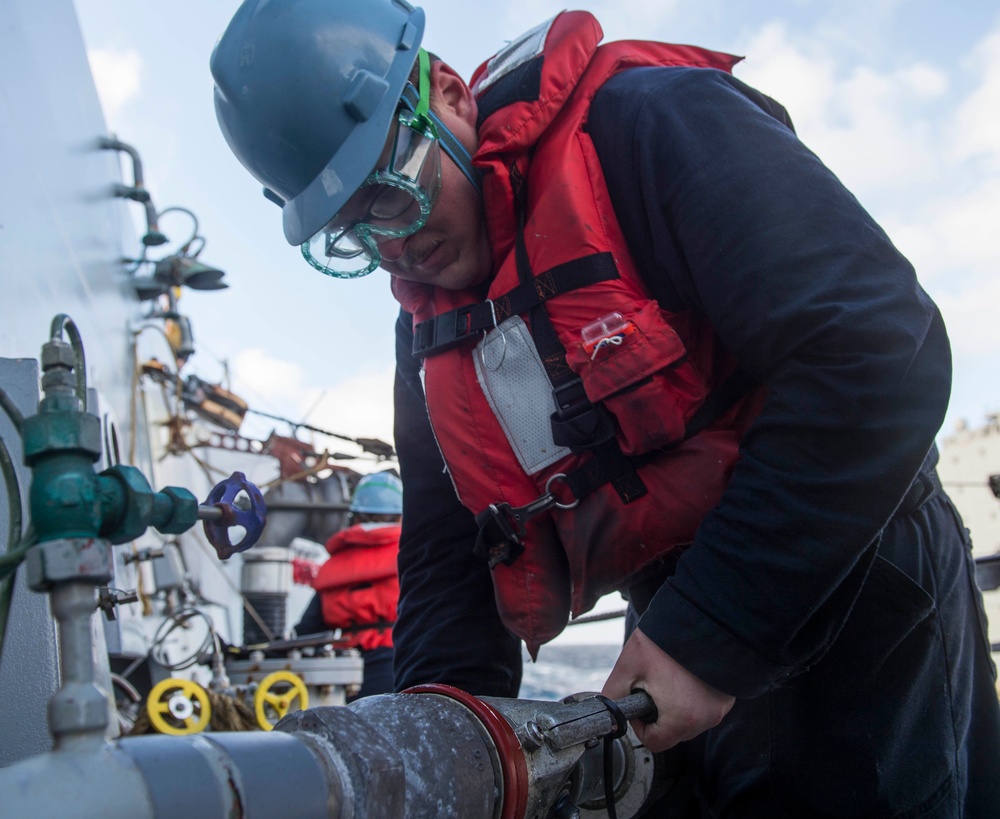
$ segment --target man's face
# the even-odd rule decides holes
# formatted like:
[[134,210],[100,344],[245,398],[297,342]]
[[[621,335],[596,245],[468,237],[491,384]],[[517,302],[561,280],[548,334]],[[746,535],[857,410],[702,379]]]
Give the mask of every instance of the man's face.
[[[442,151],[440,192],[424,227],[408,237],[394,238],[375,236],[382,256],[381,267],[399,278],[449,289],[463,289],[483,283],[491,276],[491,256],[481,198],[456,164]],[[473,154],[478,144],[475,127],[476,115],[475,104],[467,87],[449,67],[437,61],[432,67],[434,111],[444,124],[463,144]]]

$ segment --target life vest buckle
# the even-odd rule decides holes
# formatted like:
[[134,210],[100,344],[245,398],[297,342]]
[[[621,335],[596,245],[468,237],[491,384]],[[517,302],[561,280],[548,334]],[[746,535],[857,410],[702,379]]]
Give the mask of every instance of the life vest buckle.
[[494,325],[495,319],[492,306],[478,303],[464,306],[419,323],[415,325],[412,353],[417,358],[423,358],[443,352],[466,343]]
[[572,509],[580,502],[575,496],[571,502],[561,502],[551,490],[555,482],[567,479],[564,473],[556,473],[547,480],[545,493],[529,503],[519,507],[513,507],[507,502],[493,503],[476,516],[479,532],[474,550],[475,554],[487,560],[491,570],[499,563],[510,566],[525,549],[524,539],[527,533],[526,524],[532,518],[553,508]]
[[603,407],[590,402],[584,390],[582,380],[576,378],[568,383],[553,387],[553,395],[556,405],[556,410],[551,416],[551,427],[553,442],[558,446],[568,447],[575,455],[591,449],[612,439],[615,434],[614,427],[610,417]]
[[523,539],[526,533],[524,524],[517,514],[520,508],[516,510],[506,502],[491,504],[476,517],[479,528],[474,553],[487,561],[491,570],[501,563],[510,566],[524,550]]

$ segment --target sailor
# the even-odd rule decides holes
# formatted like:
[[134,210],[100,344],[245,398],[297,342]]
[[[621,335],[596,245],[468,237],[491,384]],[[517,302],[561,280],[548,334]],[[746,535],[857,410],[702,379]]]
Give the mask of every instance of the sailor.
[[233,152],[282,210],[285,235],[315,270],[346,279],[385,269],[402,309],[397,326],[396,441],[406,493],[399,561],[401,594],[395,630],[396,687],[442,681],[481,695],[517,696],[522,640],[532,654],[608,591],[625,593],[637,619],[603,692],[614,698],[645,688],[658,706],[655,721],[633,725],[647,748],[672,749],[691,777],[692,816],[995,816],[1000,800],[1000,710],[966,530],[936,477],[934,440],[948,404],[951,370],[949,343],[940,313],[887,236],[821,161],[800,142],[783,107],[730,74],[737,58],[693,47],[633,41],[604,44],[598,22],[586,12],[563,12],[506,45],[465,81],[447,64],[421,49],[425,15],[402,0],[246,0],[211,56],[218,121]]
[[402,483],[397,475],[387,471],[366,475],[357,482],[349,507],[351,525],[333,534],[325,544],[330,557],[320,568],[312,583],[317,592],[306,608],[294,631],[300,636],[335,629],[341,630],[345,639],[338,645],[359,650],[364,662],[363,684],[356,698],[391,692],[393,688],[393,657],[392,626],[395,621],[399,591],[397,560],[402,510]]

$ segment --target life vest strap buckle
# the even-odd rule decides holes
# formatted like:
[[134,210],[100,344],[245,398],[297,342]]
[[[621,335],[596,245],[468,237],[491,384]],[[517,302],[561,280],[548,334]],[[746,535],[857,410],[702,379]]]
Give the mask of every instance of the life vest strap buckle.
[[529,503],[519,507],[513,507],[507,502],[491,504],[476,517],[479,529],[474,553],[487,560],[491,570],[499,563],[510,566],[525,549],[524,540],[527,534],[526,525],[530,519],[553,508],[568,509],[574,508],[580,501],[575,496],[571,502],[563,502],[551,491],[553,484],[560,480],[565,481],[566,475],[558,472],[548,479],[545,493]]
[[615,434],[613,422],[607,412],[599,405],[591,403],[584,390],[581,379],[577,378],[565,384],[554,387],[553,396],[557,409],[551,416],[551,429],[554,443],[558,446],[568,447],[575,455],[611,440]]
[[414,331],[412,354],[421,359],[454,348],[463,344],[495,326],[496,318],[493,303],[476,303],[463,306],[416,324]]

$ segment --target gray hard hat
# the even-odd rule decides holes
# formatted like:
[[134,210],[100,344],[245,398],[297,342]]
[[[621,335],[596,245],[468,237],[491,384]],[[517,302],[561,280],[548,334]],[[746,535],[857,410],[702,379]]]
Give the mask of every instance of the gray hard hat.
[[247,0],[240,7],[213,51],[210,67],[215,81],[215,104],[218,121],[229,146],[248,171],[265,186],[268,197],[282,204],[284,232],[289,244],[300,245],[319,231],[341,208],[372,171],[385,145],[402,93],[417,56],[424,29],[424,12],[401,0]]

